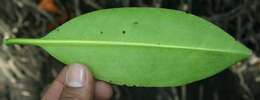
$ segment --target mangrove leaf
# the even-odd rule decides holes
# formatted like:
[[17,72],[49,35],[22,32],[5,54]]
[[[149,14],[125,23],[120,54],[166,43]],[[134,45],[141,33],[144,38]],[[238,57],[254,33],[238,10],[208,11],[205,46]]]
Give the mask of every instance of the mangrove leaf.
[[29,44],[39,46],[43,48],[53,56],[65,64],[78,63],[86,64],[94,74],[95,78],[116,84],[132,86],[132,85],[139,86],[150,87],[177,86],[185,84],[211,76],[223,70],[229,66],[249,56],[251,52],[249,49],[242,45],[220,28],[209,22],[203,19],[187,13],[179,11],[159,8],[115,8],[111,9],[101,10],[82,15],[67,22],[51,32],[45,37],[38,39],[9,39],[4,42],[7,44]]

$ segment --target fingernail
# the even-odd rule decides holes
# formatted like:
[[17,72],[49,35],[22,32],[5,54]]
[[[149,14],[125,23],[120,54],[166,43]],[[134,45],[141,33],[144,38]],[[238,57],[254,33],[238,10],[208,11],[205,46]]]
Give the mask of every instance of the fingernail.
[[79,64],[74,64],[69,66],[67,71],[66,74],[66,78],[65,82],[67,86],[72,87],[82,87],[84,82],[84,74],[85,72],[83,66]]

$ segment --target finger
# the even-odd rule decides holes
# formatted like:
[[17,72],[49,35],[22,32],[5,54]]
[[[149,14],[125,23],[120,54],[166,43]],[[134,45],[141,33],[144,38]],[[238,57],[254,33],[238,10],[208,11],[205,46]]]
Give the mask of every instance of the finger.
[[112,88],[110,85],[105,82],[101,81],[96,81],[95,86],[95,99],[100,100],[108,100],[112,97],[113,93]]
[[42,100],[58,100],[61,94],[61,92],[64,86],[65,73],[67,69],[66,66],[59,74],[50,86],[44,95],[43,94]]
[[67,70],[66,72],[65,81],[65,85],[62,91],[61,95],[60,100],[92,100],[93,92],[93,78],[91,73],[84,65],[78,64],[71,64],[73,65],[69,65]]

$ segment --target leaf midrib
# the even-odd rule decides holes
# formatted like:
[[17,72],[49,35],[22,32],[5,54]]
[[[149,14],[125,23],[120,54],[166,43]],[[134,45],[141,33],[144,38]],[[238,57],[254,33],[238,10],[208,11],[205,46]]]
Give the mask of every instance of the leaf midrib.
[[233,54],[248,55],[250,55],[249,54],[236,51],[223,50],[217,49],[202,48],[198,47],[189,47],[185,46],[169,45],[162,44],[146,43],[129,42],[113,41],[101,41],[83,40],[56,40],[38,39],[23,39],[19,38],[21,39],[8,39],[4,42],[7,44],[28,44],[41,46],[43,44],[58,44],[75,45],[80,45],[84,44],[95,45],[104,45],[121,46],[128,46],[145,47],[150,47],[161,48],[178,49],[196,50],[200,51],[215,52],[229,53]]

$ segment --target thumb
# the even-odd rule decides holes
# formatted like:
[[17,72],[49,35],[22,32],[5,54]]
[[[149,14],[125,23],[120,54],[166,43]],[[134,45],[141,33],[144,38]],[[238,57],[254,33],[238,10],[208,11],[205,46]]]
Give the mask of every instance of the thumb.
[[87,68],[86,66],[79,64],[71,64],[73,65],[69,65],[67,70],[66,72],[65,81],[65,85],[62,91],[60,98],[60,100],[92,100],[93,98],[93,78],[91,73]]

